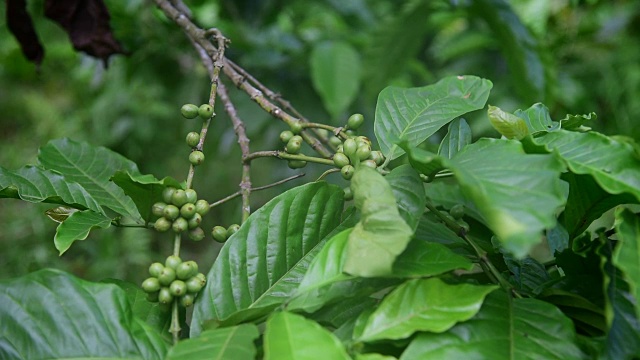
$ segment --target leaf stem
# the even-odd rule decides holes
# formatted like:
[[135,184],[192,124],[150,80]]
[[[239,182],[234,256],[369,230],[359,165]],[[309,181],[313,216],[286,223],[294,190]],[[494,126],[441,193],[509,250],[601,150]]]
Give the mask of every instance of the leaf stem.
[[[278,181],[270,184],[258,187],[253,188],[249,189],[253,192],[254,191],[258,191],[270,188],[284,183],[301,177],[306,175],[304,173],[300,173]],[[226,197],[215,202],[210,204],[210,208],[220,205],[237,197],[241,196],[241,192],[238,191]]]
[[175,298],[172,303],[172,315],[171,320],[170,331],[172,335],[173,343],[174,345],[178,343],[179,341],[181,329],[180,324],[179,317],[178,300],[179,299]]
[[304,161],[317,163],[331,166],[335,166],[335,165],[332,159],[328,159],[309,156],[302,154],[292,154],[282,151],[261,151],[257,152],[254,152],[243,158],[243,162],[249,162],[258,158],[263,157],[276,157],[281,159],[292,160],[300,160]]

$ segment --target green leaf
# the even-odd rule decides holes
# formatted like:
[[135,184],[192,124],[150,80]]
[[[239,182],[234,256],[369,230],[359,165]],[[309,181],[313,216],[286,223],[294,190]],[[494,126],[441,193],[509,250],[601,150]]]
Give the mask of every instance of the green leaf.
[[536,103],[526,110],[517,110],[514,115],[524,120],[526,123],[530,133],[533,134],[543,132],[555,131],[560,127],[559,123],[552,120],[550,116],[548,108],[544,105],[540,103]]
[[571,322],[562,312],[552,305],[535,299],[513,299],[503,291],[496,291],[487,296],[480,310],[474,318],[459,324],[444,333],[422,333],[415,338],[399,358],[405,360],[419,359],[423,360],[436,359],[466,359],[472,353],[474,358],[498,360],[509,359],[517,360],[524,359],[554,359],[561,360],[582,359],[582,355],[576,344],[576,335]]
[[252,324],[244,324],[237,326],[204,331],[198,337],[181,341],[169,351],[165,360],[179,360],[183,359],[196,360],[208,360],[212,359],[227,360],[254,359],[256,355],[256,348],[254,342],[260,335],[257,327]]
[[[281,304],[294,292],[306,270],[306,266],[297,266],[311,261],[305,256],[321,244],[323,239],[331,234],[340,223],[343,204],[343,190],[339,187],[322,182],[316,182],[297,187],[281,194],[270,201],[250,216],[236,233],[225,243],[207,277],[207,284],[200,295],[200,300],[195,304],[191,332],[192,336],[199,334],[206,322],[232,324],[262,317]],[[236,314],[232,321],[226,321]]]
[[342,359],[347,360],[351,359],[347,353],[342,343],[331,333],[312,320],[308,320],[301,316],[286,312],[277,312],[268,319],[264,336],[264,346],[265,360],[316,360],[320,356],[325,359],[339,360]]
[[426,199],[423,183],[418,173],[410,165],[402,165],[395,168],[385,177],[390,186],[397,203],[400,214],[407,224],[414,230],[416,229],[419,221],[425,209]]
[[123,290],[112,284],[91,283],[56,270],[41,270],[19,278],[0,282],[0,357],[10,359],[114,358],[125,359],[163,359],[168,347],[162,336],[143,321],[133,316],[133,312]]
[[401,255],[397,257],[393,267],[393,275],[399,277],[427,277],[441,274],[458,269],[472,270],[474,264],[466,258],[455,253],[445,246],[440,243],[430,242],[416,238],[410,242],[405,250]]
[[435,84],[419,88],[412,88],[406,89],[395,87],[386,87],[379,95],[376,107],[374,130],[381,149],[388,160],[392,160],[403,154],[403,150],[399,148],[396,144],[405,140],[411,146],[417,146],[445,125],[454,119],[471,111],[481,109],[485,104],[492,86],[491,81],[472,76],[455,76],[444,78]]
[[159,180],[150,174],[145,175],[137,174],[132,174],[126,171],[118,171],[110,178],[114,183],[124,190],[125,194],[132,199],[145,222],[149,222],[152,216],[151,209],[153,204],[162,200],[162,192],[168,186],[176,188],[182,188],[181,184],[177,181],[169,177]]
[[623,277],[628,284],[635,299],[637,317],[640,318],[640,220],[637,215],[626,209],[622,208],[618,208],[615,213],[615,225],[617,237],[619,242],[614,251],[612,257],[614,266],[623,271]]
[[372,277],[392,274],[392,265],[396,258],[405,248],[413,234],[413,230],[403,219],[399,213],[394,195],[389,184],[381,174],[371,168],[360,166],[356,171],[351,181],[355,205],[361,211],[361,218],[349,236],[347,247],[347,257],[345,261],[343,270],[352,275],[364,277]]
[[551,288],[545,290],[538,298],[556,306],[568,317],[574,321],[577,331],[595,337],[605,335],[607,328],[603,309],[597,306],[588,300],[581,296],[564,290]]
[[573,115],[567,114],[564,119],[560,119],[560,127],[567,130],[578,131],[586,131],[591,129],[583,125],[585,123],[589,121],[598,119],[596,113],[592,112],[585,115]]
[[398,359],[392,356],[384,355],[383,355],[375,353],[369,353],[365,354],[357,354],[355,358],[355,360],[396,360]]
[[53,140],[39,150],[38,159],[44,168],[60,172],[67,180],[79,183],[102,207],[107,207],[121,215],[132,217],[136,221],[140,221],[140,216],[133,201],[115,184],[109,181],[112,175],[119,170],[127,171],[132,174],[140,174],[135,163],[104,147],[94,147],[86,143],[79,143],[65,138],[57,140]]
[[325,107],[335,120],[344,112],[357,96],[361,78],[361,70],[360,57],[358,53],[349,43],[338,41],[327,41],[315,45],[311,53],[310,60],[311,76],[314,87],[321,96]]
[[421,173],[432,179],[439,171],[446,169],[448,165],[447,160],[445,157],[439,155],[423,149],[415,147],[411,147],[408,143],[403,142],[398,145],[409,154],[409,160],[412,167]]
[[438,155],[447,158],[451,158],[465,146],[472,142],[472,134],[471,129],[464,118],[458,118],[451,122],[448,127],[448,131],[439,146]]
[[333,237],[323,246],[321,251],[314,258],[290,302],[287,303],[287,310],[303,310],[307,312],[314,312],[326,304],[337,300],[354,297],[361,297],[372,293],[389,284],[388,280],[362,278],[346,274],[343,269],[347,258],[347,247],[352,229],[347,229]]
[[[564,166],[554,157],[544,154],[526,154],[523,150],[520,142],[512,140],[483,139],[466,147],[452,159],[437,158],[433,160],[443,162],[454,174],[465,197],[471,199],[482,218],[486,219],[487,226],[497,235],[505,249],[512,253],[517,257],[522,257],[527,254],[531,247],[540,242],[543,230],[553,228],[556,223],[555,213],[565,200],[559,177]],[[414,149],[409,149],[410,163],[420,170],[421,165],[414,165],[424,160],[417,158],[422,153]]]
[[18,198],[32,203],[43,202],[66,205],[80,210],[89,209],[99,213],[103,213],[103,211],[98,203],[80,184],[69,180],[59,173],[34,166],[25,166],[15,171],[11,171],[4,168],[0,167],[0,197]]
[[[377,304],[380,301],[371,297],[349,297],[331,306],[327,306],[318,311],[314,312],[311,316],[311,318],[319,323],[333,327],[337,329],[351,321],[354,321],[364,310],[373,309]],[[351,336],[349,336],[349,340],[351,340]]]
[[606,136],[596,132],[580,133],[561,129],[532,140],[539,145],[544,145],[547,150],[553,152],[564,161],[572,172],[578,174],[587,174],[593,176],[600,187],[612,194],[630,193],[640,201],[640,161],[635,155],[633,147],[626,143],[616,141]]
[[521,140],[529,134],[529,129],[526,122],[521,118],[513,114],[506,112],[499,108],[491,105],[488,105],[488,117],[492,126],[502,135],[509,139]]
[[58,225],[54,239],[54,244],[60,255],[67,251],[76,240],[85,240],[92,229],[98,227],[104,229],[108,228],[111,224],[111,219],[102,214],[87,210],[85,211],[78,211],[73,213],[63,222]]
[[465,196],[457,183],[449,182],[434,182],[427,184],[425,191],[428,199],[430,199],[435,205],[439,205],[445,208],[449,209],[458,204],[464,205],[465,211],[465,215],[467,215],[482,223],[486,223],[486,221],[477,210],[473,201]]
[[495,286],[483,286],[467,284],[450,285],[437,278],[430,279],[417,279],[409,280],[396,288],[386,296],[378,307],[369,318],[359,341],[372,341],[384,339],[401,339],[406,338],[419,331],[444,332],[459,322],[467,320],[474,316],[479,310],[486,295],[499,287]]
[[[444,245],[450,249],[458,248],[461,249],[468,249],[467,254],[475,254],[466,242],[456,234],[443,223],[434,221],[426,216],[423,216],[415,233],[415,239],[426,242],[437,243]],[[407,250],[399,257],[406,257]],[[401,259],[397,259],[398,263]]]
[[541,293],[545,288],[551,286],[553,281],[547,272],[545,266],[540,263],[531,257],[527,257],[523,259],[516,259],[508,254],[504,254],[503,258],[507,267],[511,273],[509,280],[514,286],[515,289],[521,293],[534,297]]

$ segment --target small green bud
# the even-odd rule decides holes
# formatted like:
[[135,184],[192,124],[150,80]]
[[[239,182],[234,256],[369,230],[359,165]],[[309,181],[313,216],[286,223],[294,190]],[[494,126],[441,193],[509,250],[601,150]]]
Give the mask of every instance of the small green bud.
[[203,163],[205,159],[204,153],[202,151],[196,150],[192,151],[189,155],[189,161],[192,165],[197,166]]
[[189,132],[186,137],[186,142],[188,146],[192,147],[196,147],[199,143],[200,139],[200,135],[196,132]]
[[193,104],[184,104],[181,108],[181,113],[184,117],[188,119],[192,119],[198,116],[198,110],[199,110],[197,106]]
[[214,112],[212,107],[208,104],[203,104],[199,107],[198,112],[199,116],[203,119],[205,120],[210,118],[213,116]]

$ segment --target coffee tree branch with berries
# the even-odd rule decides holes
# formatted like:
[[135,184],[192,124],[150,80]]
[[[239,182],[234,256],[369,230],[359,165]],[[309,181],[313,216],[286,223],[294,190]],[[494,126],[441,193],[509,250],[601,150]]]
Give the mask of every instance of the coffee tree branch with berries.
[[[186,133],[188,171],[184,181],[141,173],[135,163],[108,149],[66,139],[54,140],[40,148],[37,164],[11,170],[0,167],[0,197],[55,204],[46,214],[59,224],[53,243],[61,255],[96,228],[137,227],[164,233],[173,241],[173,251],[149,266],[147,278],[139,285],[122,281],[90,282],[58,270],[41,270],[22,277],[0,282],[0,359],[84,358],[165,359],[455,359],[467,356],[495,359],[543,358],[547,359],[634,358],[640,353],[639,254],[640,219],[634,210],[640,199],[640,161],[637,144],[628,138],[601,134],[588,128],[596,114],[570,115],[555,121],[542,103],[512,113],[490,105],[479,121],[488,121],[502,137],[474,139],[465,115],[486,109],[493,82],[471,75],[452,76],[419,88],[388,87],[380,92],[373,121],[375,138],[356,133],[368,119],[353,113],[338,127],[306,118],[288,102],[224,55],[229,42],[219,30],[198,28],[181,1],[154,0],[159,9],[184,32],[211,78],[207,104],[175,104],[176,115],[203,122],[199,130]],[[218,110],[227,113],[241,149],[241,179],[238,192],[211,200],[199,198],[196,189],[217,185],[193,182],[196,170],[216,163],[205,145]],[[301,173],[257,188],[252,185],[252,164],[265,158],[283,159],[292,170],[314,165],[324,171],[320,178],[282,192],[256,210],[251,208],[251,194],[301,177]],[[251,149],[243,120],[226,86],[232,84],[284,125],[278,149]],[[180,256],[183,239],[224,243],[210,270]],[[216,207],[238,197],[243,198],[239,224],[203,229],[202,220]],[[616,220],[610,228],[589,228],[606,212]],[[540,247],[546,248],[546,257],[533,256]]]

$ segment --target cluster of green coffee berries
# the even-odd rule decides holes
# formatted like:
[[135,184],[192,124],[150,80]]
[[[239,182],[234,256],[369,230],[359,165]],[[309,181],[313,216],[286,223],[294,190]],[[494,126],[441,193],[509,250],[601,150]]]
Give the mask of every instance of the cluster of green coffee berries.
[[[214,114],[213,108],[208,104],[203,104],[198,107],[196,104],[184,104],[181,108],[181,112],[184,117],[188,119],[192,119],[198,116],[204,120],[211,118]],[[205,157],[203,152],[195,148],[197,147],[200,141],[200,135],[196,132],[190,132],[187,134],[186,141],[187,145],[194,149],[192,151],[189,156],[190,163],[195,166],[199,165],[204,161]]]
[[177,298],[180,304],[185,307],[193,305],[197,293],[203,288],[206,283],[206,278],[204,274],[198,272],[198,264],[194,261],[187,261],[183,262],[180,257],[171,254],[166,260],[164,265],[159,262],[154,263],[150,265],[149,270],[150,277],[144,280],[141,286],[146,293],[149,301],[164,304],[170,304]]
[[346,139],[342,144],[337,147],[336,153],[333,158],[335,166],[341,168],[341,173],[344,179],[349,180],[351,179],[355,170],[354,164],[358,163],[364,166],[375,168],[384,162],[384,157],[380,151],[371,151],[371,142],[366,136],[357,136]]
[[[291,126],[291,130],[286,130],[280,133],[280,139],[285,145],[285,149],[287,153],[294,154],[299,154],[303,143],[303,139],[299,134],[302,130],[301,124],[298,121]],[[306,166],[307,162],[302,160],[289,160],[288,165],[290,168],[295,169],[302,168]]]
[[164,232],[170,229],[177,233],[188,231],[188,237],[197,242],[201,240],[206,236],[200,225],[203,216],[209,211],[210,207],[209,203],[203,199],[197,199],[197,193],[192,189],[178,189],[171,187],[166,187],[162,193],[164,202],[158,202],[152,205],[152,213],[159,217],[154,224],[154,228],[160,232]]
[[230,237],[239,230],[240,226],[240,225],[236,224],[232,224],[227,228],[222,227],[224,226],[215,226],[212,230],[212,236],[214,240],[220,243],[223,243]]

